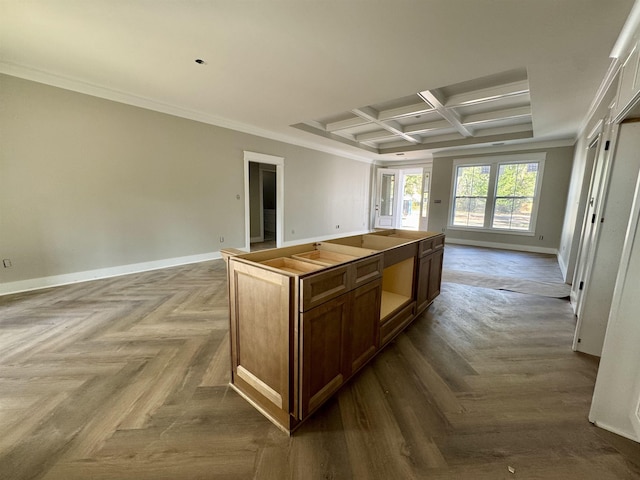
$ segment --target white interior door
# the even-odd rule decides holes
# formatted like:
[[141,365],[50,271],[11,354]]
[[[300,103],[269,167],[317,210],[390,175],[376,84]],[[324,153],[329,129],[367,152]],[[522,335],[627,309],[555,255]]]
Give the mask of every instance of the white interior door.
[[585,284],[577,311],[578,319],[576,333],[578,346],[577,350],[598,357],[601,353],[609,316],[615,283],[626,231],[635,193],[635,182],[640,166],[640,123],[630,123],[624,122],[617,130],[615,145],[610,148],[610,155],[603,173],[602,183],[603,187],[599,195],[599,207],[595,214],[595,233],[586,267]]
[[[594,220],[597,210],[599,200],[598,196],[602,175],[602,169],[604,162],[602,157],[604,152],[596,152],[592,169],[591,177],[584,216],[582,229],[577,257],[576,270],[572,287],[572,299],[574,303],[574,310],[576,315],[580,307],[586,279],[587,265],[593,242],[594,234],[597,224]],[[591,148],[598,148],[598,143]]]
[[637,289],[640,284],[640,176],[635,183],[634,203],[632,207],[618,271],[607,330],[596,382],[589,420],[599,426],[623,436],[640,441],[640,348],[640,323],[637,318],[640,307],[640,296]]
[[374,224],[376,228],[394,228],[399,210],[399,202],[398,200],[400,191],[399,178],[400,171],[396,169],[377,169],[377,192],[375,208],[375,219]]

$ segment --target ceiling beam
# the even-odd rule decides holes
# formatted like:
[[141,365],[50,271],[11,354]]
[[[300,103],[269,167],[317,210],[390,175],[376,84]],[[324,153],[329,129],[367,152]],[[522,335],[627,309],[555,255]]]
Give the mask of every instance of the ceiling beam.
[[347,129],[366,124],[369,122],[360,117],[356,116],[354,117],[338,121],[332,122],[327,123],[324,127],[325,131],[330,132]]
[[427,122],[409,125],[404,127],[405,133],[411,134],[415,134],[428,132],[452,128],[451,124],[445,120],[436,120],[438,121]]
[[378,119],[378,112],[371,107],[363,107],[361,108],[352,110],[352,113],[360,117],[376,124],[382,128],[398,136],[399,136],[412,143],[417,144],[421,142],[420,138],[409,135],[405,133],[402,126],[396,122],[392,120],[384,122]]
[[465,137],[473,137],[473,130],[463,125],[460,116],[456,111],[447,109],[436,91],[424,90],[426,91],[419,92],[419,95],[435,108],[437,112],[453,126],[459,133]]
[[363,142],[367,141],[376,140],[387,138],[396,137],[397,135],[393,133],[388,130],[382,129],[383,130],[378,130],[357,135],[355,135],[355,140],[359,142]]
[[477,104],[496,100],[512,96],[529,94],[529,84],[527,79],[522,81],[510,83],[463,93],[459,94],[453,95],[446,99],[445,107],[454,107]]
[[462,123],[465,125],[469,125],[505,120],[515,119],[523,117],[531,117],[531,109],[529,105],[521,107],[498,110],[475,114],[471,114],[462,118]]
[[488,136],[509,134],[523,132],[533,132],[533,124],[529,122],[524,124],[504,126],[504,127],[491,128],[480,130],[476,132],[476,137],[484,137]]
[[419,97],[423,101],[413,104],[395,108],[379,111],[378,115],[378,119],[384,121],[404,117],[421,115],[435,111],[431,105],[425,103],[423,98]]
[[[456,139],[435,141],[428,144],[428,149],[432,151],[436,151],[440,149],[447,148],[466,147],[486,145],[497,142],[504,142],[512,140],[530,139],[533,136],[531,131],[515,133],[501,135],[492,135],[485,137],[480,141],[476,138],[460,138]],[[379,153],[384,155],[401,152],[408,152],[425,149],[425,145],[411,145],[403,147],[383,148],[379,148]]]

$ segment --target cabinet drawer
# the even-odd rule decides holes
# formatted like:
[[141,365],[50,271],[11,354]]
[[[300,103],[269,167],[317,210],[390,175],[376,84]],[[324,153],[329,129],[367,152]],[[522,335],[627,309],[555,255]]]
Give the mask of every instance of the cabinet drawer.
[[306,311],[325,302],[349,291],[351,287],[351,285],[348,265],[343,266],[320,272],[300,279],[300,311]]
[[356,288],[371,281],[382,277],[383,265],[383,255],[377,255],[356,262],[348,266],[353,272],[354,283],[352,288]]
[[393,265],[408,258],[415,257],[417,253],[417,249],[418,247],[416,243],[410,243],[408,244],[393,248],[383,252],[384,264],[385,268],[391,265]]
[[388,320],[383,323],[380,328],[380,345],[382,346],[392,339],[398,333],[413,319],[413,310],[415,306],[415,302],[412,302]]
[[418,251],[418,256],[421,257],[430,254],[435,250],[440,249],[444,247],[444,235],[438,235],[438,236],[426,239],[419,242]]

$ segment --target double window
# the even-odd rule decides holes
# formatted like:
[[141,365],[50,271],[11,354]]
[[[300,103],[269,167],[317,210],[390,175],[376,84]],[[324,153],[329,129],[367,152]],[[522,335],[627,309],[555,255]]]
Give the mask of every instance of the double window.
[[533,234],[535,230],[535,223],[544,164],[544,154],[529,154],[478,160],[455,160],[454,165],[453,192],[452,204],[449,226],[455,228],[488,230],[493,231],[529,233]]

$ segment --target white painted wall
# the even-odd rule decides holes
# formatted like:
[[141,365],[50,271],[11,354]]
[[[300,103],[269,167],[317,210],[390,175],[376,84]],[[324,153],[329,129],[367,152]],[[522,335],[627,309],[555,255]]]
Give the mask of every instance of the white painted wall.
[[369,186],[371,165],[292,145],[0,74],[0,179],[0,258],[11,258],[13,268],[0,268],[0,293],[37,286],[39,279],[47,278],[46,284],[56,283],[56,278],[70,281],[89,278],[216,257],[222,247],[244,247],[243,150],[280,156],[285,159],[285,243],[329,234],[346,234],[362,230],[369,214]]

